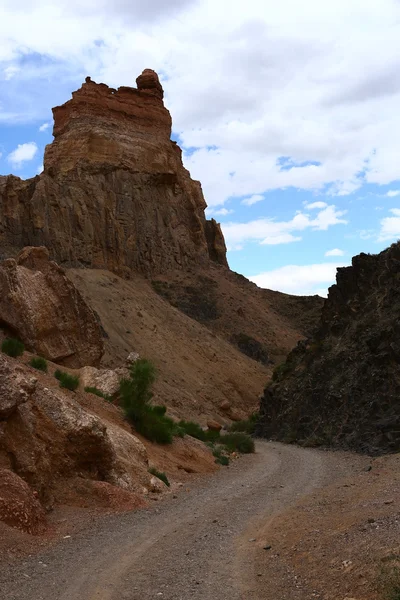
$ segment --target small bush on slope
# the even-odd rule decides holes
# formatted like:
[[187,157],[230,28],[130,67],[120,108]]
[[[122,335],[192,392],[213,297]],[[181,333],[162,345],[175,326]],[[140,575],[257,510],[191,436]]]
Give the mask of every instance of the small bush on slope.
[[48,367],[47,365],[47,361],[42,357],[34,357],[30,360],[29,365],[38,370],[45,372],[47,372]]
[[229,429],[230,432],[242,432],[246,433],[250,435],[254,434],[257,421],[259,417],[259,413],[255,412],[248,419],[232,423]]
[[242,453],[255,453],[255,446],[254,441],[251,437],[244,433],[240,432],[236,432],[234,433],[229,433],[221,437],[221,442],[226,446],[228,450],[232,452],[236,451]]
[[79,376],[71,375],[58,369],[54,372],[54,376],[58,379],[60,383],[60,387],[74,391],[78,388],[79,384]]
[[170,483],[165,472],[161,472],[159,471],[155,468],[150,468],[149,471],[149,473],[153,475],[162,481],[169,487],[170,487]]
[[19,339],[13,338],[6,338],[2,343],[1,348],[2,352],[6,354],[11,357],[15,358],[22,355],[25,349],[24,345]]
[[152,397],[151,387],[155,381],[156,373],[154,365],[149,361],[145,359],[139,359],[130,367],[130,378],[122,380],[120,386],[120,394],[121,404],[125,413],[126,418],[135,426],[136,431],[151,441],[163,444],[167,444],[172,442],[176,427],[173,421],[165,415],[166,408],[164,407],[150,405],[150,401]]

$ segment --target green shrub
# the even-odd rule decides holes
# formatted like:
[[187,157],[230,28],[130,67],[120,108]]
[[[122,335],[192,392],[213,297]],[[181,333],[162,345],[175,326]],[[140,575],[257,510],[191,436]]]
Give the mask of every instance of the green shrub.
[[24,345],[19,339],[13,338],[6,338],[2,343],[1,348],[2,352],[6,354],[11,357],[15,358],[22,355],[25,349]]
[[222,456],[217,457],[215,461],[216,464],[219,464],[223,466],[229,466],[230,461],[229,457],[225,455],[220,455]]
[[213,442],[211,443],[217,442],[219,441],[221,437],[220,432],[215,430],[208,429],[203,433],[205,433],[205,437],[206,441]]
[[185,434],[185,430],[181,427],[180,426],[175,424],[174,433],[175,436],[182,438],[184,438]]
[[255,412],[246,420],[235,422],[229,427],[230,432],[243,432],[249,435],[253,435],[255,431],[256,425],[259,418],[259,413]]
[[221,437],[221,443],[223,443],[230,452],[236,451],[242,453],[252,453],[255,451],[255,447],[254,440],[248,435],[244,433],[240,432],[235,432],[233,433],[229,433]]
[[29,365],[38,370],[45,372],[47,372],[48,367],[47,365],[47,361],[42,357],[34,357],[30,360]]
[[215,446],[217,447],[213,447],[212,451],[213,455],[216,458],[215,463],[225,466],[228,466],[230,461],[228,456],[225,455],[221,446]]
[[166,417],[161,417],[152,411],[152,407],[148,407],[143,413],[140,418],[135,420],[134,424],[136,431],[142,435],[147,439],[158,444],[169,444],[173,442],[174,428],[174,424],[172,420]]
[[151,387],[155,380],[156,374],[154,365],[149,361],[145,359],[139,359],[130,367],[130,378],[122,380],[120,386],[120,400],[126,417],[134,426],[136,431],[151,441],[162,444],[168,444],[172,442],[173,436],[177,431],[175,423],[169,418],[165,416],[166,407],[162,406],[153,406],[149,404],[152,397]]
[[72,375],[67,373],[60,370],[55,370],[54,376],[59,380],[61,388],[65,388],[74,391],[78,388],[79,384],[79,376]]
[[85,392],[90,393],[102,398],[107,401],[110,402],[112,401],[112,397],[110,395],[106,394],[97,388],[95,387],[86,386],[84,389]]
[[202,441],[207,441],[207,432],[203,430],[201,426],[197,422],[181,420],[177,425],[184,430],[186,434],[191,436]]
[[170,483],[165,472],[161,472],[159,471],[155,468],[150,468],[149,471],[149,473],[153,475],[162,481],[169,487],[170,487]]

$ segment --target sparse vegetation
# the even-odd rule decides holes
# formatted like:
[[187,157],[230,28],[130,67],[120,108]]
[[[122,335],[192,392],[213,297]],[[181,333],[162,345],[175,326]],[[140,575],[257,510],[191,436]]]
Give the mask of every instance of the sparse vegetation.
[[15,338],[7,338],[2,341],[1,348],[2,352],[6,354],[11,357],[15,358],[22,355],[25,349],[24,345],[19,339]]
[[229,457],[224,454],[224,450],[222,446],[211,446],[213,455],[216,459],[215,462],[223,466],[228,466],[230,462],[230,461]]
[[42,357],[34,357],[30,360],[29,365],[32,367],[38,370],[45,372],[47,372],[48,368],[47,361]]
[[242,453],[255,453],[255,447],[254,440],[250,436],[245,433],[241,432],[235,432],[233,433],[229,433],[221,437],[221,443],[223,443],[230,452],[236,451]]
[[256,425],[259,418],[259,412],[253,412],[248,419],[232,423],[233,424],[229,427],[230,432],[243,432],[249,435],[254,435]]
[[169,487],[170,487],[170,483],[166,474],[163,472],[158,471],[155,467],[149,469],[149,473],[153,475],[162,481]]
[[112,401],[112,397],[110,395],[106,394],[97,388],[95,387],[86,386],[83,390],[87,393],[90,393],[102,398],[107,401],[110,402]]
[[79,376],[70,374],[57,369],[53,375],[59,380],[61,388],[65,388],[74,391],[78,388],[79,384]]
[[178,426],[184,430],[185,434],[189,435],[193,437],[202,441],[207,441],[206,431],[202,429],[202,427],[197,423],[193,421],[188,421],[183,420],[179,421]]
[[173,437],[177,432],[176,424],[169,418],[165,416],[166,408],[163,406],[152,406],[150,403],[152,396],[151,387],[156,379],[156,371],[153,363],[146,359],[139,359],[130,367],[130,378],[122,380],[120,386],[120,398],[123,409],[127,418],[134,426],[136,431],[151,441],[162,444],[167,444],[172,443]]

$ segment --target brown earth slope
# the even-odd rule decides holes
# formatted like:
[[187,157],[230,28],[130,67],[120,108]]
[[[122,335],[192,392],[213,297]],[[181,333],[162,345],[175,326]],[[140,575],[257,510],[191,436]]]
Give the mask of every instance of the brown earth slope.
[[210,265],[207,269],[169,273],[151,280],[154,290],[178,309],[199,322],[234,345],[244,354],[265,365],[280,364],[301,337],[308,337],[312,332],[319,318],[324,300],[318,296],[306,297],[293,296],[259,288],[243,276],[218,265]]
[[[209,417],[228,423],[230,415],[244,416],[257,408],[258,398],[272,369],[249,358],[222,338],[170,305],[154,291],[149,281],[138,275],[133,274],[131,280],[124,280],[106,271],[89,269],[68,270],[69,277],[98,315],[105,333],[105,353],[102,365],[116,367],[123,363],[130,352],[137,351],[141,356],[152,359],[157,367],[158,375],[155,386],[156,402],[166,404],[177,416],[195,419],[204,424]],[[221,408],[222,403],[228,403],[235,413]]]
[[331,287],[323,309],[321,323],[313,338],[307,342],[302,342],[292,351],[284,365],[276,371],[273,383],[266,389],[261,404],[261,420],[258,433],[267,436],[274,436],[289,441],[301,441],[307,444],[337,444],[372,453],[400,451],[400,379],[399,375],[400,353],[399,335],[400,293],[400,242],[377,255],[362,254],[353,258],[351,267],[338,269],[337,284]]

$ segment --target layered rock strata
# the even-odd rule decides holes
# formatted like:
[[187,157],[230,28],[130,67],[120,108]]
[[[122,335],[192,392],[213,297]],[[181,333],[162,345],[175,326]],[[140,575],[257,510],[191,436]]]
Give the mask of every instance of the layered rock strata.
[[163,102],[163,91],[157,75],[154,71],[147,69],[137,79],[137,88],[125,87],[113,89],[104,84],[97,84],[88,77],[80,89],[72,94],[72,99],[53,110],[54,120],[54,142],[46,147],[43,174],[25,182],[14,176],[0,177],[0,252],[3,258],[12,256],[24,246],[47,246],[51,251],[51,257],[63,266],[104,268],[127,277],[132,270],[151,276],[173,270],[207,265],[212,261],[227,266],[225,244],[221,230],[215,221],[207,221],[204,212],[206,205],[200,183],[191,179],[190,174],[183,166],[180,147],[171,140],[171,117]]

